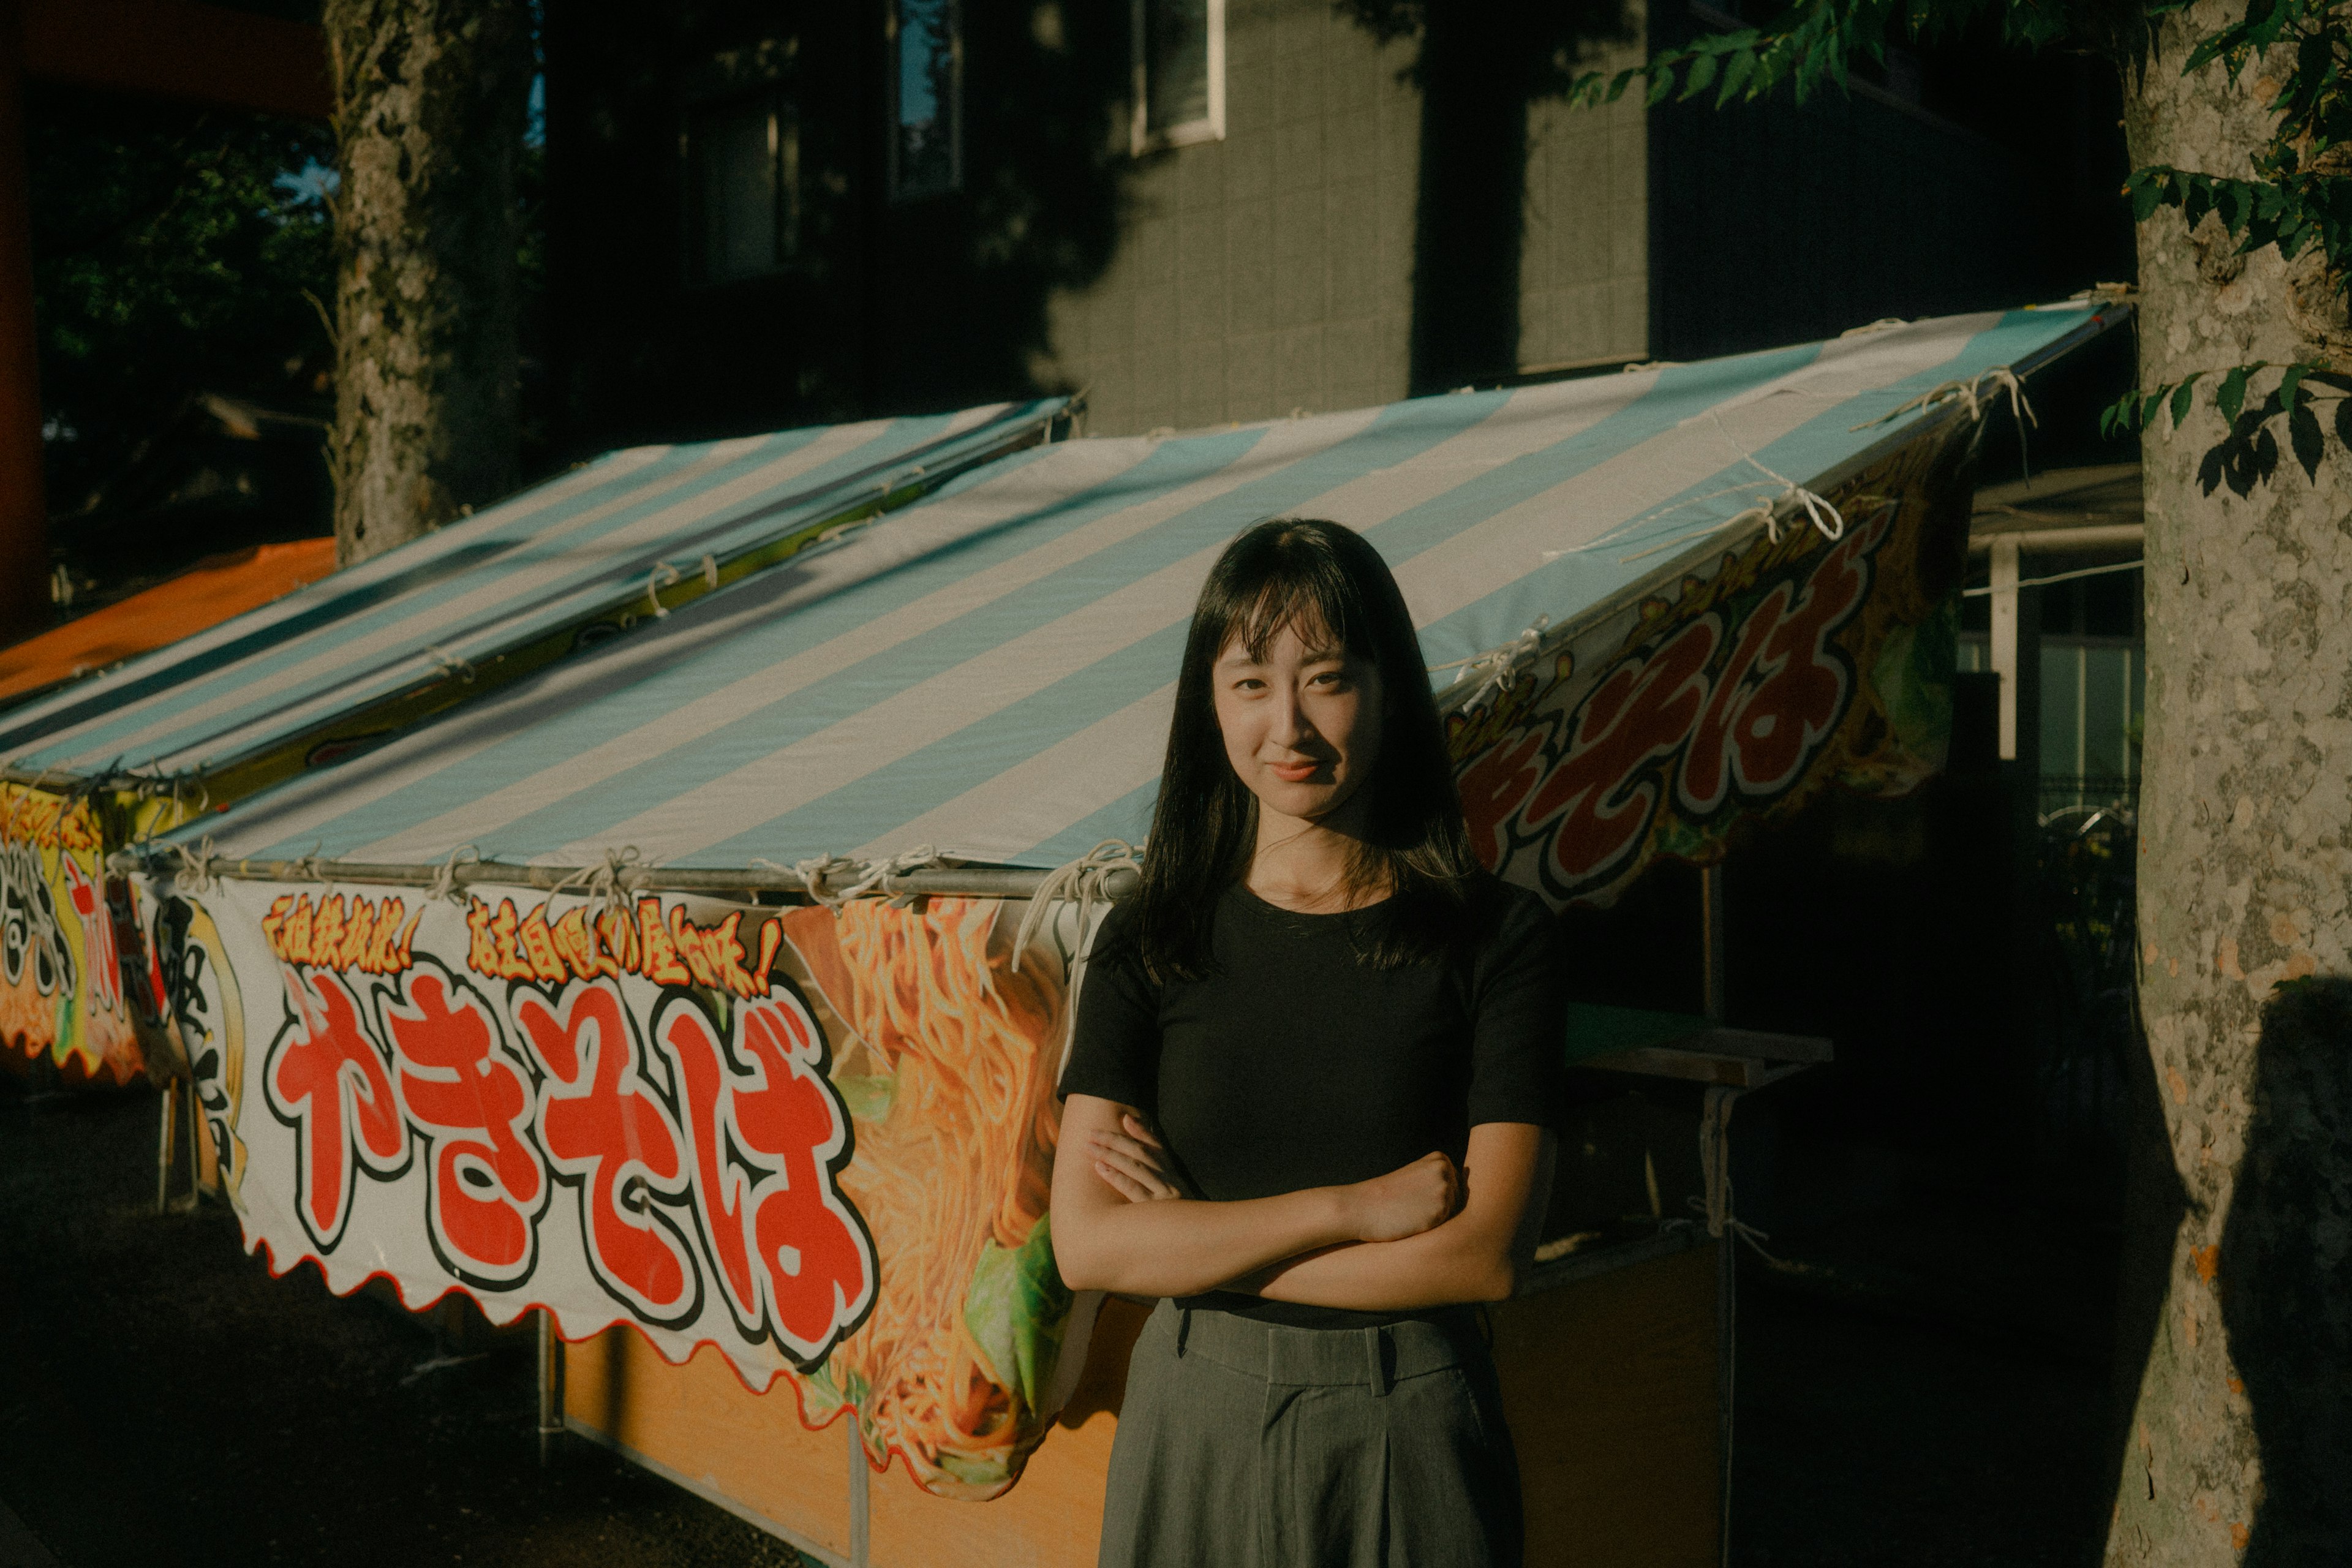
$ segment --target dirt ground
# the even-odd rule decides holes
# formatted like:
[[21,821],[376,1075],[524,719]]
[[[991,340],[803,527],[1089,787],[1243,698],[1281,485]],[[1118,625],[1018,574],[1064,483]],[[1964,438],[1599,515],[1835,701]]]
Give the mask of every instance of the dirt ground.
[[[308,1267],[278,1280],[240,1248],[236,1221],[219,1205],[166,1217],[153,1213],[154,1099],[147,1094],[29,1096],[19,1082],[0,1081],[0,1568],[243,1563],[559,1565],[796,1564],[795,1553],[731,1515],[574,1440],[540,1466],[528,1344],[457,1342],[381,1300],[331,1298]],[[1741,1296],[1734,1561],[1759,1566],[2089,1564],[2105,1496],[2096,1447],[2105,1382],[2094,1356],[1984,1323],[1856,1304],[1828,1292],[1757,1282]]]

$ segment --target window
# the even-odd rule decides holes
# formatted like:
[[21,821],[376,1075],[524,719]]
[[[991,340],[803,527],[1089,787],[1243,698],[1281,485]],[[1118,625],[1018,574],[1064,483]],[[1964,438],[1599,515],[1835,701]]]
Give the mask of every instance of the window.
[[891,0],[887,11],[889,43],[891,114],[890,184],[893,199],[912,200],[961,188],[961,54],[956,0]]
[[1160,148],[1223,138],[1224,109],[1223,62],[1223,0],[1133,0],[1131,34],[1135,105],[1131,148],[1137,155]]
[[695,282],[721,284],[775,273],[795,258],[799,236],[799,154],[797,121],[783,93],[772,90],[690,110],[686,137],[691,264]]

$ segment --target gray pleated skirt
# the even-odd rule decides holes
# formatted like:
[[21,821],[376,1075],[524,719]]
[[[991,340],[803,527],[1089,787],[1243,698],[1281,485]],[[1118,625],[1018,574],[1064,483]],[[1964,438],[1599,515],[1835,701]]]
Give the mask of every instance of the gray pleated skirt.
[[1109,1467],[1098,1564],[1108,1568],[1518,1568],[1523,1527],[1517,1470],[1490,1358],[1469,1311],[1372,1330],[1311,1330],[1275,1326],[1214,1310],[1184,1310],[1163,1300],[1137,1341]]

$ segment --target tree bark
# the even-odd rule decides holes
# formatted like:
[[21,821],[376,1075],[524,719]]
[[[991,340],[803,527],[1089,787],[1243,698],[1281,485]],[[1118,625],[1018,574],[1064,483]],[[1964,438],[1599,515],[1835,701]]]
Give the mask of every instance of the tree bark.
[[338,561],[350,564],[414,538],[511,490],[517,482],[518,315],[516,175],[533,64],[528,0],[327,0],[322,16],[335,85],[342,181],[335,202],[339,247],[337,416],[330,447],[335,475]]
[[[2105,1556],[2112,1565],[2352,1562],[2338,1478],[2352,1389],[2352,1128],[2345,1100],[2347,1041],[2313,1019],[2345,1015],[2306,1005],[2352,969],[2352,458],[2331,439],[2315,482],[2292,458],[2282,425],[2276,472],[2245,497],[2201,490],[2198,468],[2225,430],[2205,391],[2224,368],[2257,360],[2352,362],[2344,317],[2315,257],[2287,263],[2273,247],[2242,258],[2210,218],[2193,234],[2168,209],[2139,226],[2143,386],[2208,372],[2195,413],[2178,431],[2146,436],[2147,717],[2139,828],[2140,993],[2149,1055],[2127,1224],[2118,1479]],[[2161,51],[2131,92],[2126,122],[2133,161],[2242,177],[2273,127],[2262,61],[2234,79],[2219,65],[2183,79],[2179,64],[2224,16],[2213,0],[2166,19]],[[2270,372],[2249,404],[2277,384]]]

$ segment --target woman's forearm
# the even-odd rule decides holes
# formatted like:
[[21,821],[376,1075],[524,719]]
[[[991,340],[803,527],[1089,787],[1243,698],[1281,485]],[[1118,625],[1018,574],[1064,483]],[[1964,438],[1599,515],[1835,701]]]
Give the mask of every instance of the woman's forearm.
[[1519,1267],[1531,1260],[1544,1217],[1544,1205],[1532,1197],[1551,1188],[1557,1152],[1550,1134],[1535,1124],[1484,1123],[1472,1129],[1466,1173],[1467,1199],[1463,1209],[1444,1223],[1405,1238],[1341,1245],[1287,1260],[1236,1284],[1271,1300],[1358,1310],[1399,1310],[1507,1299],[1516,1289]]
[[1185,1199],[1134,1204],[1118,1200],[1069,1205],[1080,1211],[1066,1218],[1058,1205],[1054,1237],[1056,1258],[1066,1282],[1076,1289],[1103,1289],[1146,1296],[1183,1296],[1203,1293],[1290,1258],[1354,1238],[1339,1190],[1326,1187],[1245,1201],[1216,1202]]
[[1403,1310],[1507,1299],[1516,1288],[1516,1273],[1507,1237],[1498,1242],[1477,1226],[1464,1225],[1464,1216],[1423,1234],[1398,1241],[1349,1243],[1287,1259],[1234,1283],[1237,1289],[1252,1289],[1267,1300],[1358,1310]]

